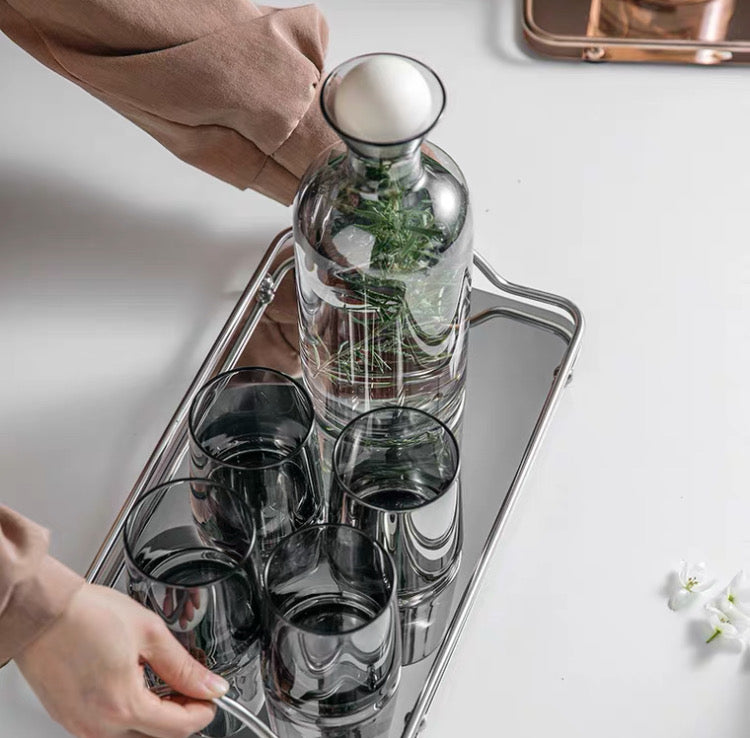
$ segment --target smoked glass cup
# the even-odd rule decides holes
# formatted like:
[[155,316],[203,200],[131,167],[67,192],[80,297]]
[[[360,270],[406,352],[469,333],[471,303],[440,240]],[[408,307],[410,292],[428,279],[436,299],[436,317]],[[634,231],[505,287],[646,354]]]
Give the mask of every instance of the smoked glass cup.
[[308,527],[285,538],[272,553],[265,567],[266,624],[262,653],[262,672],[271,726],[281,738],[341,738],[352,736],[371,738],[388,735],[400,675],[401,653],[394,564],[386,552],[373,539],[351,527],[330,524]]
[[[263,696],[259,678],[259,657],[262,620],[255,534],[250,509],[231,490],[204,479],[180,479],[162,484],[144,495],[127,516],[124,528],[124,540],[128,593],[137,601],[160,616],[178,641],[202,664],[231,681],[232,694],[254,713],[262,708]],[[237,731],[242,725],[220,711],[203,734],[209,736],[225,736]],[[151,688],[169,692],[164,684],[147,668],[147,680]]]
[[332,521],[352,526],[368,534],[392,556],[397,570],[398,597],[402,626],[404,665],[425,658],[438,645],[448,621],[456,576],[460,565],[462,545],[462,516],[459,449],[455,437],[445,424],[426,412],[408,407],[392,406],[371,411],[356,418],[345,427],[335,444],[329,514]]
[[257,535],[259,552],[264,559],[282,538],[296,530],[319,520],[323,508],[319,456],[312,403],[306,391],[290,377],[275,370],[259,367],[236,369],[219,375],[204,385],[193,400],[189,415],[191,474],[214,480],[235,491],[251,509]]

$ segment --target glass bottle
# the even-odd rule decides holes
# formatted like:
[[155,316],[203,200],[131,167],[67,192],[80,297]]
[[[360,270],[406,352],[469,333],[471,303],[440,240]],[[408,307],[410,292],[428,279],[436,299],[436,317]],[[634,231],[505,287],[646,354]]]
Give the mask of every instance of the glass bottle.
[[463,410],[472,261],[472,226],[467,185],[458,167],[449,156],[424,138],[444,110],[445,92],[439,77],[421,62],[401,56],[418,70],[430,88],[432,109],[423,130],[407,140],[379,143],[357,139],[339,128],[333,108],[338,85],[349,71],[372,54],[346,61],[328,76],[320,93],[324,117],[343,140],[314,161],[300,184],[294,208],[294,234],[303,375],[323,430],[335,436],[355,416],[378,407],[396,404],[419,408],[436,416],[455,430]]

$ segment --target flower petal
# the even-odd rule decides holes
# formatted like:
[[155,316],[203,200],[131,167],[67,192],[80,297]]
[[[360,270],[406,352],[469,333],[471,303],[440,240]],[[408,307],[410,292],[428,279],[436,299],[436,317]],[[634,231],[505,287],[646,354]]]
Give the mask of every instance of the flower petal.
[[683,587],[687,584],[688,574],[688,568],[689,566],[686,560],[681,560],[679,569],[678,574],[678,579],[680,583]]
[[712,579],[705,581],[700,581],[691,588],[693,592],[698,593],[704,592],[714,586],[716,582],[716,579]]
[[706,574],[706,566],[704,562],[700,562],[688,568],[688,576],[700,581],[704,579]]
[[723,623],[723,625],[721,633],[722,637],[732,640],[737,639],[738,641],[741,637],[740,631],[730,623]]
[[743,570],[740,570],[733,578],[729,583],[728,587],[731,591],[735,591],[740,588],[744,585],[745,578],[745,574]]
[[733,603],[738,610],[740,612],[746,617],[750,617],[750,588],[745,586],[739,586],[732,591]]
[[705,610],[707,619],[712,628],[723,630],[727,617],[724,612],[712,603],[705,604]]
[[722,620],[725,616],[722,611],[712,605],[706,605],[706,619],[711,627],[721,629],[722,624]]
[[743,632],[750,627],[750,618],[734,604],[728,600],[724,599],[718,602],[718,607],[725,615],[729,619],[730,623],[736,627],[739,631]]
[[694,593],[687,590],[683,587],[672,593],[668,601],[668,606],[672,611],[677,611],[686,607],[696,599],[696,595]]

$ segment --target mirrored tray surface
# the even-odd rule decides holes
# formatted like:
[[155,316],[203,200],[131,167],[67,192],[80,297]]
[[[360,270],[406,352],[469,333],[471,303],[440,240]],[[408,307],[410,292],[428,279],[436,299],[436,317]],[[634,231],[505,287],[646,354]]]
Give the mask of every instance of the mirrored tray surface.
[[523,30],[526,40],[534,50],[546,56],[591,61],[662,62],[693,64],[705,66],[750,62],[750,0],[524,0]]
[[[450,659],[475,598],[489,560],[536,453],[554,409],[569,378],[580,345],[583,323],[579,310],[566,299],[510,284],[496,274],[478,254],[474,263],[493,285],[493,293],[475,289],[472,296],[472,327],[470,335],[469,370],[462,442],[462,479],[464,538],[462,558],[452,602],[441,622],[445,632],[436,649],[423,659],[403,668],[390,735],[413,738],[426,726],[425,716]],[[187,476],[187,438],[185,421],[190,401],[198,388],[213,376],[232,367],[257,362],[258,354],[282,364],[276,367],[289,372],[288,351],[267,350],[268,340],[289,343],[276,321],[284,310],[268,309],[293,296],[293,261],[290,231],[285,231],[275,239],[185,396],[115,521],[88,573],[89,581],[124,589],[121,528],[127,513],[142,493],[164,480]],[[236,735],[244,737],[252,735],[248,730]]]

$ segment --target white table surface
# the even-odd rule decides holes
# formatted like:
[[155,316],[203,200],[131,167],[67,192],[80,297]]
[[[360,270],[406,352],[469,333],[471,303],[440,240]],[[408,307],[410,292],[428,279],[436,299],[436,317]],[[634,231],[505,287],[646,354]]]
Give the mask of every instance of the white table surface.
[[[747,370],[750,360],[750,287],[748,127],[750,70],[591,65],[535,61],[518,49],[511,0],[322,1],[331,29],[330,65],[367,50],[394,50],[414,55],[433,65],[449,88],[449,107],[433,138],[457,159],[470,182],[475,207],[476,245],[506,278],[571,297],[587,315],[587,331],[578,367],[490,569],[486,584],[429,718],[426,736],[659,736],[740,738],[750,731],[750,657],[702,645],[699,606],[677,615],[666,608],[664,580],[680,559],[706,560],[722,584],[750,561],[750,405]],[[53,529],[52,553],[83,573],[115,513],[272,235],[289,223],[289,211],[253,193],[240,192],[182,163],[117,114],[40,65],[3,37],[0,41],[0,467],[0,499]],[[0,672],[0,735],[16,738],[61,737],[12,666]]]

